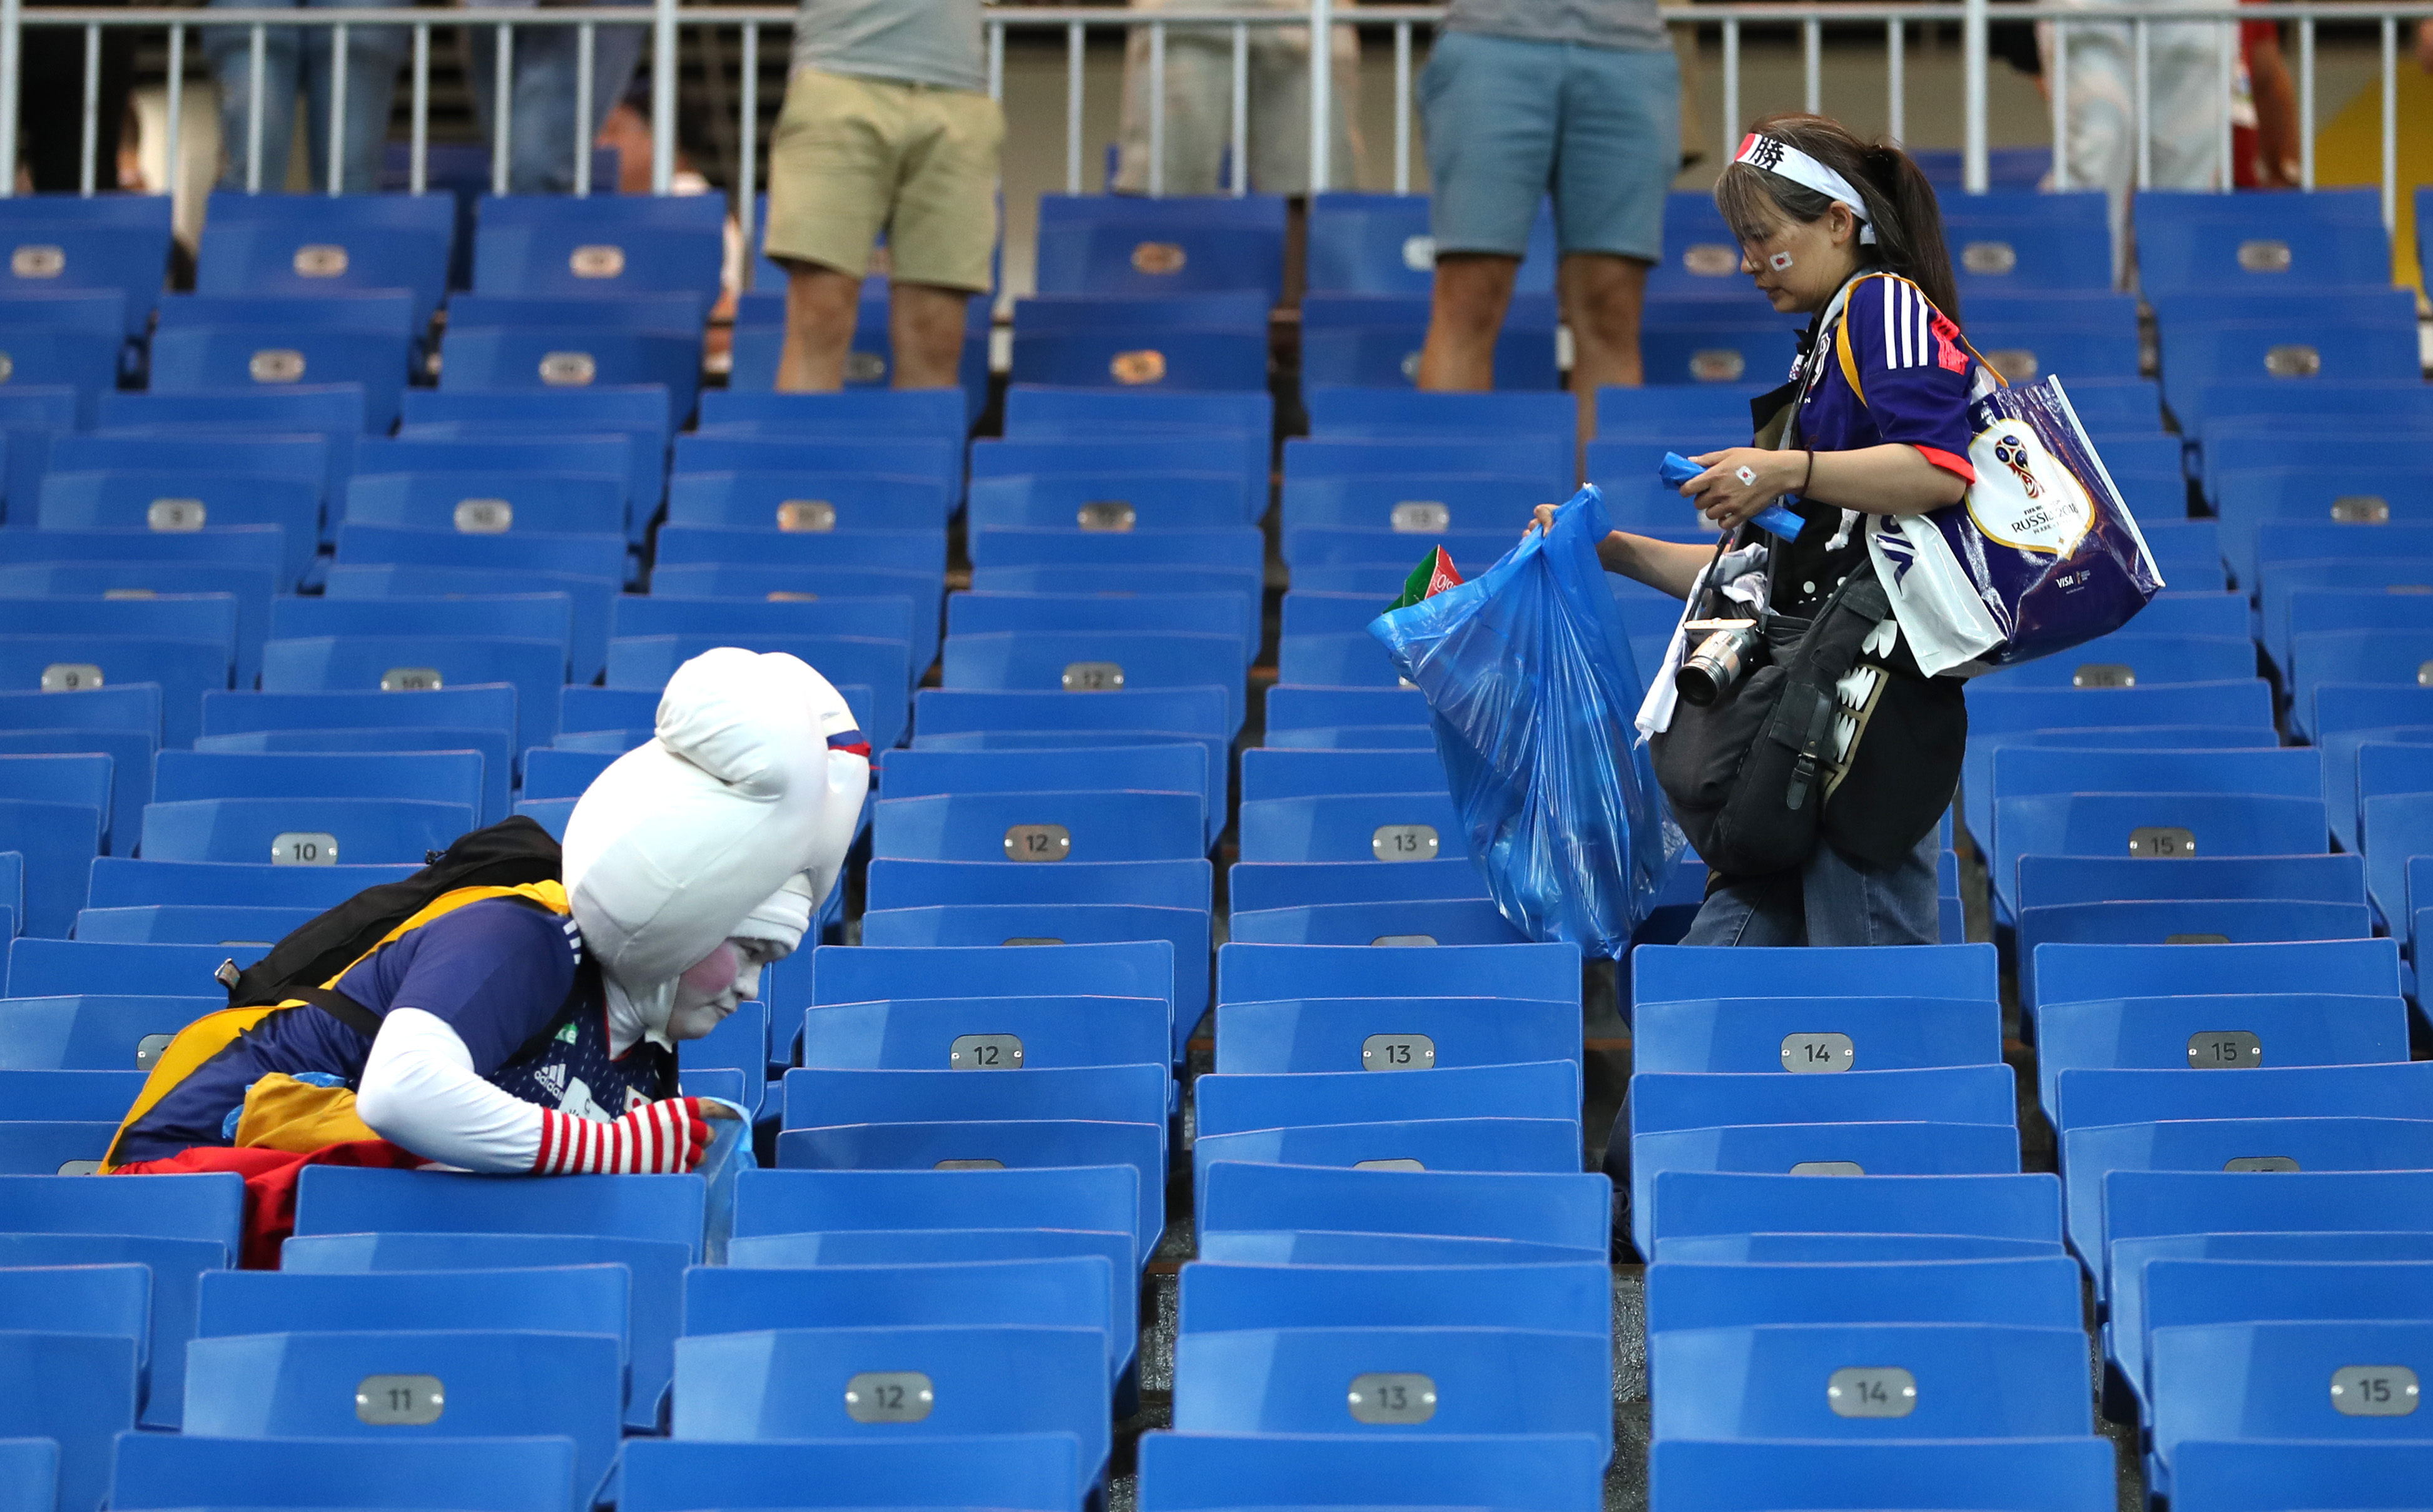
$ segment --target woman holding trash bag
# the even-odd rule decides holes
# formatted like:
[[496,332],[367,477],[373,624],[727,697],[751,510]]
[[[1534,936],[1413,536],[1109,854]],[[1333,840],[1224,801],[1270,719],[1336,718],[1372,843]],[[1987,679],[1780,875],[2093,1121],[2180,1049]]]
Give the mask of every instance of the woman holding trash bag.
[[[1868,946],[1937,941],[1937,826],[1956,787],[1966,725],[1960,680],[1920,676],[1876,577],[1862,517],[1919,515],[1959,502],[1976,475],[1968,457],[1970,399],[2001,383],[1960,337],[1955,287],[1933,191],[1912,160],[1819,115],[1783,114],[1759,122],[1717,183],[1715,200],[1743,247],[1742,267],[1778,312],[1811,314],[1789,382],[1752,402],[1757,442],[1691,458],[1702,469],[1679,488],[1726,536],[1711,549],[1614,531],[1599,549],[1606,569],[1693,601],[1639,718],[1676,817],[1710,870],[1708,896],[1683,944]],[[1725,635],[1688,627],[1710,619],[1732,627]]]

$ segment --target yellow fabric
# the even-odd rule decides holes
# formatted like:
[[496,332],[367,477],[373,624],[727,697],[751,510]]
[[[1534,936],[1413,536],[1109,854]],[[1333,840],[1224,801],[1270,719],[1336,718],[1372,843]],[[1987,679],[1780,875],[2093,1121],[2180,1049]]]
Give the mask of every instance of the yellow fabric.
[[307,1154],[331,1145],[380,1138],[356,1114],[354,1091],[346,1087],[326,1088],[303,1082],[284,1074],[275,1073],[261,1077],[247,1089],[235,1137],[235,1145]]
[[161,1054],[132,1107],[123,1120],[101,1167],[106,1174],[114,1168],[118,1139],[188,1076],[267,1016],[288,1005],[224,1010],[210,1013],[181,1028]]
[[[2433,79],[2408,57],[2409,23],[2403,23],[2395,80],[2397,200],[2392,240],[2392,282],[2418,288],[2421,279],[2414,186],[2433,183]],[[2381,182],[2381,91],[2371,76],[2317,131],[2317,183],[2322,186],[2378,186]]]
[[[182,1028],[163,1051],[120,1127],[101,1169],[112,1171],[118,1140],[189,1075],[227,1048],[271,1013],[299,1009],[317,1011],[312,1005],[292,997],[277,1005],[227,1009],[208,1014]],[[477,887],[451,890],[407,919],[322,985],[333,990],[347,972],[411,930],[473,903],[502,897],[519,897],[562,916],[571,912],[563,886],[554,880],[509,887]],[[378,1137],[354,1116],[352,1093],[345,1094],[344,1122],[353,1132],[333,1133],[304,1145],[286,1144],[273,1138],[248,1139],[245,1132],[253,1117],[253,1094],[249,1091],[236,1143],[285,1149],[310,1150],[327,1144]],[[300,1101],[282,1092],[277,1100],[277,1113],[265,1112],[265,1129],[294,1127],[297,1138],[318,1118],[327,1118],[330,1129],[337,1127],[335,1111],[305,1114]],[[327,1091],[277,1076],[258,1080],[257,1088],[277,1080],[326,1097]]]

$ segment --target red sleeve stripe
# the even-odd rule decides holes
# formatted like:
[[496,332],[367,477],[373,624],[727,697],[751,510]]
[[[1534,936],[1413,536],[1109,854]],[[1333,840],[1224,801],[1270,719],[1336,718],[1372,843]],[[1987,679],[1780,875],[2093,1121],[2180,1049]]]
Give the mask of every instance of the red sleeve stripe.
[[1913,443],[1917,450],[1931,464],[1959,477],[1972,484],[1978,477],[1972,465],[1965,457],[1933,447]]

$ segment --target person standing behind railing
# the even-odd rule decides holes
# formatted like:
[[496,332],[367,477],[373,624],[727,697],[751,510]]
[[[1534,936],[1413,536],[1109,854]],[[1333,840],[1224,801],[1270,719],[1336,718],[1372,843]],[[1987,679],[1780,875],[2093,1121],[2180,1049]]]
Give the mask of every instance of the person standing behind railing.
[[[311,187],[317,192],[328,187],[333,40],[331,28],[265,27],[262,98],[259,102],[260,191],[285,190],[299,92],[303,97]],[[396,76],[409,39],[402,27],[357,25],[349,27],[341,189],[349,194],[377,192]],[[219,92],[225,165],[221,187],[248,189],[253,111],[250,26],[207,27],[204,45]],[[213,7],[362,8],[383,5],[383,0],[214,0]]]
[[1492,387],[1493,352],[1540,196],[1552,191],[1558,251],[1557,297],[1574,337],[1573,386],[1579,398],[1580,433],[1591,433],[1597,386],[1641,383],[1640,320],[1648,269],[1661,258],[1664,197],[1680,165],[1677,60],[1653,0],[1453,0],[1418,86],[1433,193],[1431,226],[1437,249],[1432,316],[1417,381],[1423,389],[1481,390]]
[[[1166,31],[1161,194],[1207,195],[1230,189],[1226,159],[1232,138],[1233,29],[1222,26],[1173,26]],[[1299,195],[1309,189],[1310,109],[1308,27],[1249,26],[1246,42],[1246,186],[1257,193]],[[1133,26],[1128,31],[1119,162],[1114,186],[1117,193],[1148,194],[1150,187],[1150,39],[1147,26]],[[1358,188],[1363,146],[1355,127],[1359,82],[1357,28],[1342,25],[1333,27],[1331,188]],[[1225,8],[1299,8],[1298,0],[1216,0]],[[1132,10],[1160,10],[1176,0],[1130,0]]]
[[[579,92],[579,28],[568,25],[518,27],[510,43],[510,194],[568,193],[575,187],[575,128]],[[595,25],[590,120],[582,136],[587,151],[629,85],[643,48],[648,27],[638,25]],[[492,138],[497,128],[497,32],[492,26],[468,27],[468,84],[485,138]],[[486,10],[530,9],[572,0],[462,0],[468,8]],[[639,5],[646,0],[581,0],[585,3]],[[592,193],[616,193],[616,183],[594,183]]]
[[795,27],[791,75],[771,142],[766,254],[788,270],[787,329],[775,385],[782,390],[833,391],[840,387],[859,313],[860,287],[880,233],[887,236],[893,387],[931,388],[956,385],[970,297],[989,290],[997,229],[995,183],[1005,128],[1003,111],[986,92],[979,0],[802,0]]

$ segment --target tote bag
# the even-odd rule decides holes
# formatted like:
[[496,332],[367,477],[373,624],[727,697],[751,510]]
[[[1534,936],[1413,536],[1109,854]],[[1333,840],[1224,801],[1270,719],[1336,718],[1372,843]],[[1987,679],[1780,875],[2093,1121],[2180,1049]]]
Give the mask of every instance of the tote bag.
[[1912,652],[1924,674],[1967,676],[2056,654],[2121,628],[2165,586],[2150,551],[2056,377],[2025,387],[1993,389],[1969,404],[1969,459],[1978,476],[1960,503],[1916,517],[1869,516],[1868,552]]

